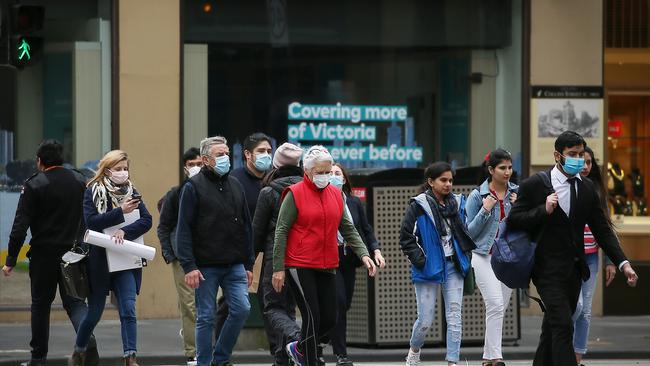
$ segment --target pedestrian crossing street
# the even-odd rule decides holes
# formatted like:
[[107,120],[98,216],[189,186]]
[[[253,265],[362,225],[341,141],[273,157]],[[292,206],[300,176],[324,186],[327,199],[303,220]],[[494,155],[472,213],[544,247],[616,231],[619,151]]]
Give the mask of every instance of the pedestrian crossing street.
[[[611,359],[609,360],[596,360],[590,361],[586,360],[582,361],[585,366],[650,366],[650,360],[615,360]],[[404,365],[404,362],[355,362],[354,366],[395,366]],[[532,365],[532,360],[521,360],[517,361],[507,361],[507,366],[528,366]],[[422,362],[420,366],[447,366],[447,362],[441,361],[435,362]],[[458,366],[480,366],[480,360],[474,361],[462,361],[458,363]],[[252,366],[269,365],[267,364],[258,363],[256,364],[237,364],[234,366]],[[334,366],[334,363],[328,363],[328,365]],[[171,365],[158,365],[161,366],[173,366]]]

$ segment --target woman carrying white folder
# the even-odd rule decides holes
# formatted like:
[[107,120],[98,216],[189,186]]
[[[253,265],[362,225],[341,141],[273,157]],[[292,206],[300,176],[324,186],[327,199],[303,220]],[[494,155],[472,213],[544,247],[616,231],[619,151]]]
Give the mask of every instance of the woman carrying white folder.
[[[101,160],[97,172],[88,184],[84,198],[84,219],[88,229],[100,232],[107,228],[124,223],[124,215],[139,209],[140,218],[133,223],[123,227],[112,235],[118,245],[125,240],[133,240],[141,236],[151,228],[152,224],[151,216],[129,178],[129,161],[126,153],[119,150],[109,151]],[[84,366],[86,349],[91,335],[102,315],[108,293],[112,290],[116,297],[120,318],[125,366],[137,366],[136,357],[137,326],[135,306],[136,297],[139,292],[142,275],[141,268],[109,273],[105,249],[97,246],[90,246],[87,267],[90,286],[90,294],[88,298],[88,312],[79,328],[73,353],[69,361],[69,365]]]

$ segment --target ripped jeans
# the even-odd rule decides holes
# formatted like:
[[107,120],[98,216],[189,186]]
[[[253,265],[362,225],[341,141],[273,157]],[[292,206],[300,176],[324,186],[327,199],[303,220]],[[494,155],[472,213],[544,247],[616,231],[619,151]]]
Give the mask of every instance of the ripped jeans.
[[447,281],[441,284],[435,283],[414,283],[415,287],[418,317],[414,325],[410,343],[411,348],[420,349],[423,345],[435,318],[435,306],[438,289],[442,288],[444,303],[445,314],[447,323],[447,349],[446,360],[450,362],[458,362],[459,358],[462,330],[462,320],[461,315],[463,295],[463,284],[464,280],[462,276],[456,269],[452,260],[446,259],[447,271]]

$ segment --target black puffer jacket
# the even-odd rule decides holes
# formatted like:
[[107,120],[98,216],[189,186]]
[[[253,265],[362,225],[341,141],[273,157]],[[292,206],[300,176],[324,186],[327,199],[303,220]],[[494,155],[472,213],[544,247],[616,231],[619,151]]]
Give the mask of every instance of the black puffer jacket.
[[256,253],[264,252],[264,258],[272,261],[275,231],[280,205],[280,198],[284,189],[292,185],[301,181],[303,177],[299,168],[294,170],[288,169],[282,169],[277,172],[282,171],[289,176],[283,176],[272,181],[269,186],[263,188],[260,192],[258,199],[252,226],[253,230],[253,241]]
[[280,197],[285,188],[302,180],[303,174],[301,168],[285,166],[274,172],[274,177],[269,186],[264,187],[259,194],[253,222],[253,240],[256,254],[264,251],[264,256],[257,295],[262,299],[262,307],[267,335],[271,345],[271,353],[275,355],[276,365],[287,365],[286,354],[283,346],[292,341],[300,339],[300,329],[295,320],[296,303],[289,287],[285,286],[279,294],[272,288],[273,260],[273,252],[275,231],[280,205]]

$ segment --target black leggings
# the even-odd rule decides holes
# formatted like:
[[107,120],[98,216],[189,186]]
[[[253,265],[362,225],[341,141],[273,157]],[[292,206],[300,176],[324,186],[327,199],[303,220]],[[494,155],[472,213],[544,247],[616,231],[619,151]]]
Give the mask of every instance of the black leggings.
[[335,326],[337,313],[336,274],[318,270],[306,268],[293,268],[286,271],[289,283],[302,316],[301,340],[298,349],[304,356],[307,366],[317,366],[317,345],[326,338],[329,331]]
[[337,321],[335,326],[329,334],[334,355],[347,356],[346,331],[347,333],[347,313],[351,306],[354,291],[357,261],[357,256],[348,248],[339,247],[339,265],[336,275],[337,299]]

